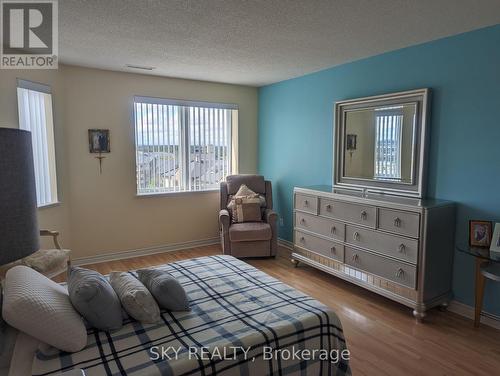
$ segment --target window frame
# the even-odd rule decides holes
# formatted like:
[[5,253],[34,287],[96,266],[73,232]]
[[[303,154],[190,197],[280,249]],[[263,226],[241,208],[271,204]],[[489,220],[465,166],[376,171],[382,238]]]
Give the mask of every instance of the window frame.
[[[38,201],[38,197],[42,194],[39,193],[39,180],[35,173],[35,179],[37,184],[37,208],[42,209],[60,205],[60,199],[59,184],[57,170],[57,153],[56,148],[54,104],[52,90],[51,86],[49,85],[17,78],[16,91],[16,95],[18,110],[18,123],[19,129],[28,129],[22,128],[21,121],[24,115],[21,112],[20,93],[19,89],[22,89],[48,95],[50,96],[50,126],[47,121],[47,107],[45,110],[45,119],[46,149],[47,167],[50,175],[48,178],[50,189],[50,201],[41,203]],[[35,150],[33,150],[34,163],[36,164],[36,159]],[[32,142],[32,147],[35,147],[34,142]],[[33,138],[33,133],[30,128],[29,130],[32,134]]]
[[[239,105],[232,103],[210,102],[206,101],[175,99],[138,95],[134,95],[132,102],[132,125],[134,133],[134,155],[135,187],[135,197],[142,198],[168,196],[168,197],[195,194],[200,194],[214,192],[218,192],[220,188],[213,188],[193,190],[194,189],[172,191],[140,193],[137,177],[138,162],[137,155],[138,140],[136,123],[137,119],[136,106],[137,103],[145,104],[190,107],[195,107],[215,109],[233,110],[233,114],[229,128],[229,146],[228,150],[229,162],[229,174],[237,174],[239,167],[239,141],[238,137],[239,119]],[[189,133],[189,127],[183,127],[179,139],[179,145],[182,151],[182,158],[180,162],[182,165],[184,179],[183,184],[190,186],[188,183],[189,176],[184,172],[186,168],[186,162],[189,158],[189,147],[185,147],[190,137],[186,137]],[[186,108],[184,114],[190,111]]]

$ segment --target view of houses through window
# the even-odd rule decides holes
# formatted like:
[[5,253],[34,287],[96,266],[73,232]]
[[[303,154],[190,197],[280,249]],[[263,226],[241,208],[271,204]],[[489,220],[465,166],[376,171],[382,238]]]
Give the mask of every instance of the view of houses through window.
[[233,105],[192,103],[141,97],[136,97],[134,105],[136,148],[137,190],[138,194],[148,194],[218,189],[220,183],[232,170],[232,131],[237,121],[237,108]]

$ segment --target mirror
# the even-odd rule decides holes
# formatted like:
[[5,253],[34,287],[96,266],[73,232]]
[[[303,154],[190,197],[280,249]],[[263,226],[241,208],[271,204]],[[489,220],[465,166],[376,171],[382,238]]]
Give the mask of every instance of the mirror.
[[374,108],[346,112],[344,152],[347,156],[344,160],[344,173],[346,177],[368,179],[384,180],[402,182],[411,184],[413,180],[412,172],[413,168],[414,134],[417,105],[414,103],[388,107],[381,106]]
[[414,91],[345,101],[336,103],[336,153],[337,159],[335,175],[335,185],[381,192],[421,197],[423,186],[423,170],[424,164],[420,157],[425,157],[425,131],[428,89]]

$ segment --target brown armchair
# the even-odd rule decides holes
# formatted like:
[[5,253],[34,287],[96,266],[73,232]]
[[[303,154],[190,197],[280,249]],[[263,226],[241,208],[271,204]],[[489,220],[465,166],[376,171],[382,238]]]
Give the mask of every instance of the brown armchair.
[[[226,178],[226,181],[220,183],[220,206],[219,221],[223,253],[237,257],[255,257],[276,256],[277,248],[278,230],[277,225],[278,215],[272,210],[273,206],[272,193],[272,185],[270,181],[266,181],[263,176],[257,175],[231,175]],[[266,206],[263,212],[262,222],[231,223],[231,218],[227,208],[232,196],[236,193],[242,184],[244,184],[253,191],[265,197],[266,202]]]

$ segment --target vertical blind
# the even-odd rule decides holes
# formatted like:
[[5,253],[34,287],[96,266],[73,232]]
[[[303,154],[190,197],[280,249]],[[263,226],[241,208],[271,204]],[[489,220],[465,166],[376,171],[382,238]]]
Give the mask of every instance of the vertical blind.
[[[34,83],[32,84],[26,81],[19,81],[17,90],[18,98],[19,128],[25,130],[30,131],[32,135],[32,141],[34,164],[37,197],[38,207],[56,203],[58,200],[54,137],[54,132],[52,106],[52,97],[50,93],[50,88],[43,85]],[[40,90],[33,90],[29,88],[35,88]]]
[[237,109],[234,105],[208,104],[142,97],[136,97],[134,103],[136,155],[137,189],[138,194],[148,194],[217,189],[220,181],[232,172],[232,131],[237,121]]
[[376,132],[375,155],[375,176],[379,178],[394,179],[401,179],[401,144],[403,115],[399,112],[385,111],[376,115]]

